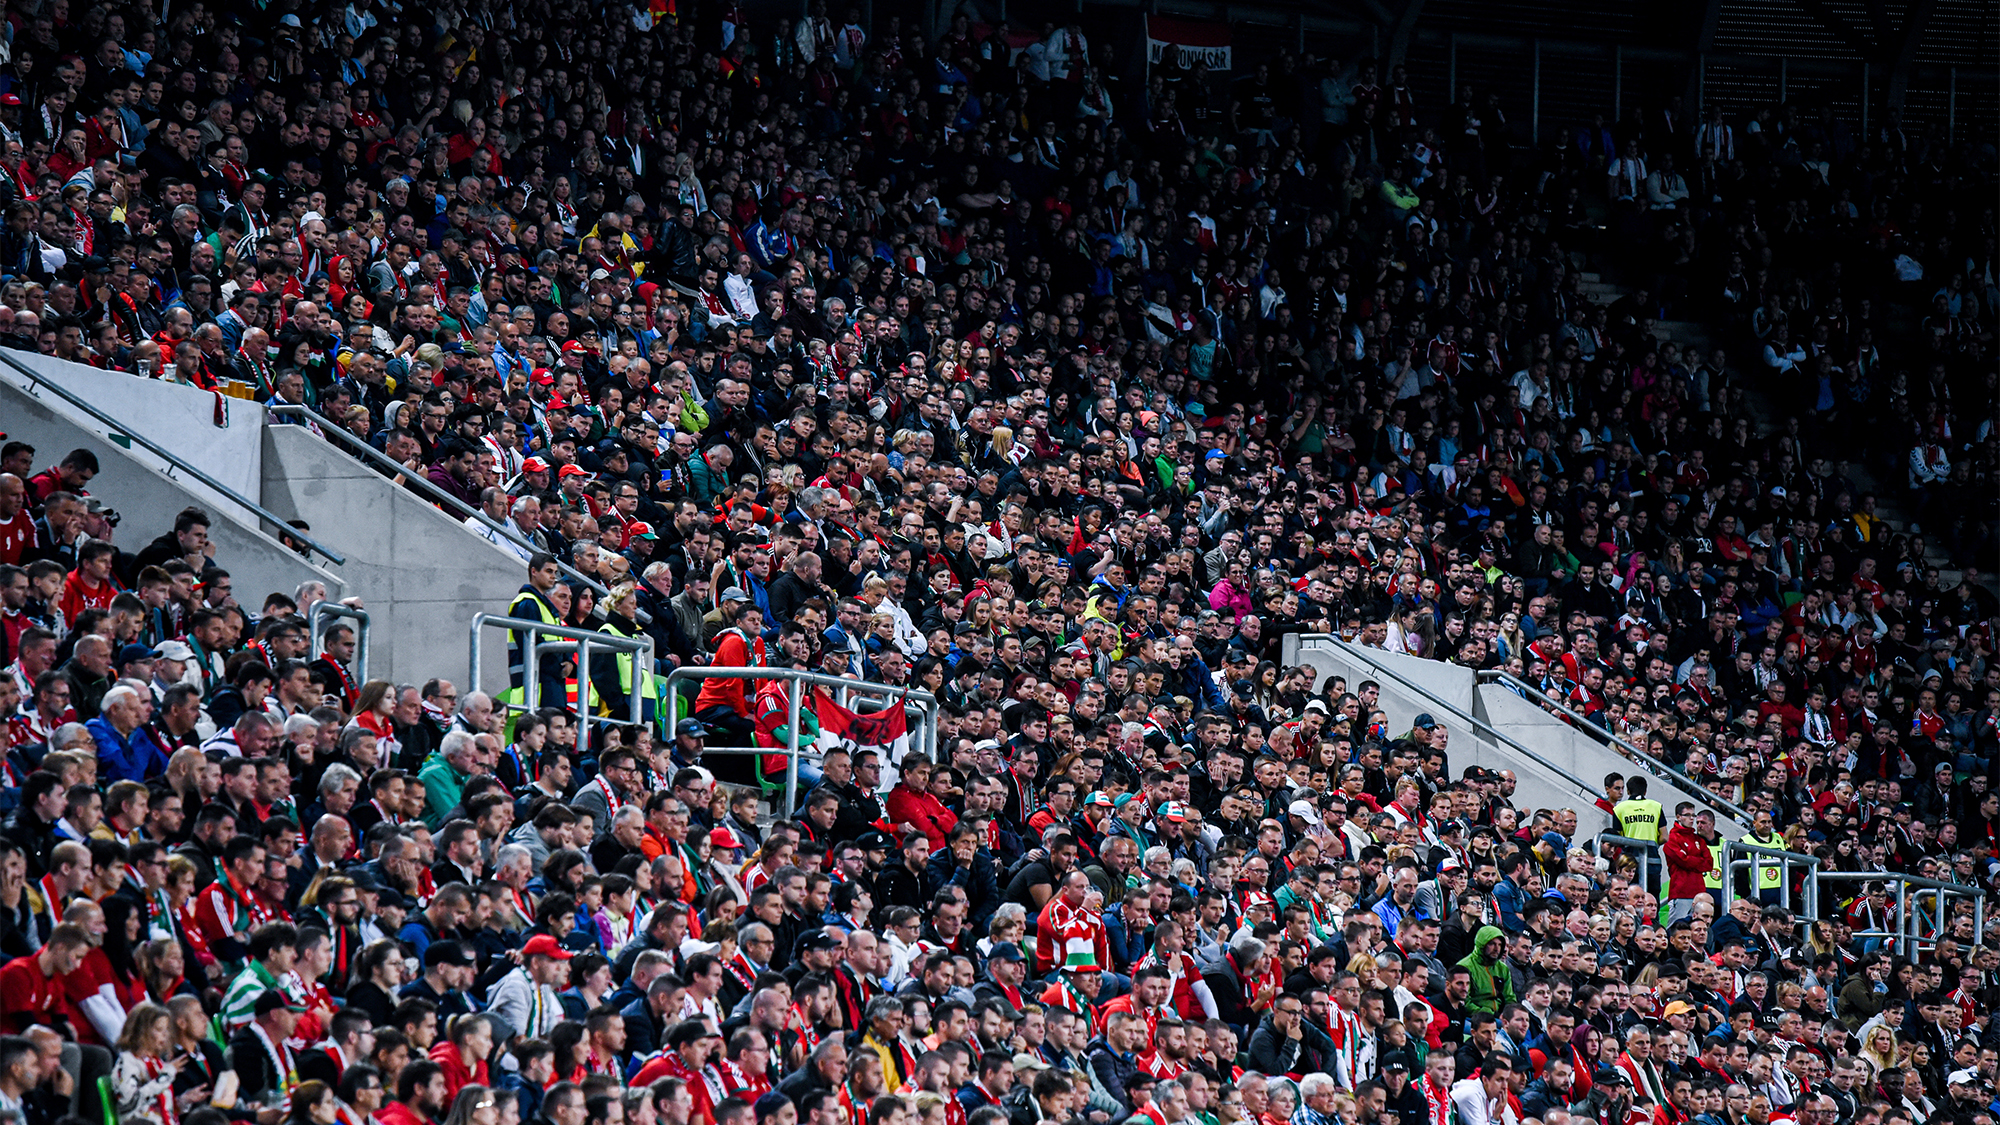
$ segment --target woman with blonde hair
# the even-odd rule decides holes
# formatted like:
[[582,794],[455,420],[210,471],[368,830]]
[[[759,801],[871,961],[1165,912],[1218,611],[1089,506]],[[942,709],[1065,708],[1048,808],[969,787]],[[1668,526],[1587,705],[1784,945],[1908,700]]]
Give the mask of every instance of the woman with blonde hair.
[[1861,1049],[1854,1057],[1868,1069],[1864,1077],[1864,1088],[1871,1088],[1882,1073],[1894,1067],[1898,1056],[1896,1032],[1886,1024],[1875,1024],[1863,1039]]

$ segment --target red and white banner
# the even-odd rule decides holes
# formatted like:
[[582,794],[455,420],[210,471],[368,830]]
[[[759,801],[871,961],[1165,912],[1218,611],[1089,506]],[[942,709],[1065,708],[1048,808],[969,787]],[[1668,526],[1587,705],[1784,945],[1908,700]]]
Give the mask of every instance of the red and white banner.
[[818,700],[814,707],[823,737],[830,735],[839,740],[839,745],[851,751],[869,749],[878,751],[887,767],[899,763],[909,750],[908,718],[905,707],[899,701],[880,711],[860,714],[827,700]]
[[1204,62],[1211,72],[1222,73],[1232,69],[1232,53],[1229,27],[1225,24],[1148,15],[1146,21],[1147,55],[1149,67],[1159,62],[1165,48],[1170,44],[1177,47],[1181,66],[1190,69],[1197,60]]

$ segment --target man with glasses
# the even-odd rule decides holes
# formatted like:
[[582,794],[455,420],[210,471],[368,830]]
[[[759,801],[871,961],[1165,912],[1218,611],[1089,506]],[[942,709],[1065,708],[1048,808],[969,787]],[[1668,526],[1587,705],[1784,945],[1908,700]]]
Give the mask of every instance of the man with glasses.
[[610,832],[613,813],[638,799],[642,782],[636,756],[633,751],[621,747],[606,753],[600,762],[598,775],[585,784],[571,803],[579,813],[589,813],[594,826],[593,843]]

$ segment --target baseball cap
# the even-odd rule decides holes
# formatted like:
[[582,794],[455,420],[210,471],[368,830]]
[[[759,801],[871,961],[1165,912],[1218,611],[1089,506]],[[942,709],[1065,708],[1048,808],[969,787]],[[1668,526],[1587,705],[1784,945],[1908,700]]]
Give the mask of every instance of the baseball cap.
[[1113,801],[1111,797],[1101,789],[1089,794],[1085,801],[1086,806],[1113,807]]
[[1456,856],[1446,856],[1437,866],[1437,871],[1442,872],[1462,869],[1464,865]]
[[677,1048],[712,1036],[706,1025],[701,1019],[687,1019],[676,1024],[668,1031],[667,1046]]
[[1158,819],[1171,822],[1184,822],[1187,818],[1187,807],[1179,801],[1163,801],[1155,812]]
[[1317,825],[1321,823],[1321,818],[1316,808],[1309,802],[1305,800],[1297,800],[1292,802],[1287,811],[1291,815],[1299,817],[1311,825]]
[[265,990],[256,1000],[253,1014],[261,1016],[280,1009],[288,1010],[297,1013],[306,1012],[306,1008],[290,999],[280,990],[274,988]]
[[1245,895],[1242,907],[1245,912],[1254,908],[1263,907],[1275,908],[1275,900],[1270,894],[1262,891],[1252,891]]
[[709,840],[712,847],[728,849],[738,849],[743,847],[742,843],[731,829],[726,826],[719,826],[712,829],[709,834]]
[[801,952],[834,949],[840,944],[834,937],[823,929],[815,929],[804,935],[800,940],[797,947]]
[[478,960],[457,941],[444,940],[432,942],[425,951],[424,962],[427,966],[455,965],[462,966],[473,966]]
[[706,726],[696,719],[689,718],[680,720],[675,727],[675,736],[682,737],[706,738],[708,732]]
[[720,602],[748,602],[752,599],[742,588],[732,586],[724,590],[720,597]]
[[186,642],[177,640],[168,640],[160,644],[156,651],[159,657],[171,660],[184,662],[194,659],[194,651]]
[[523,956],[541,955],[564,961],[574,958],[574,954],[562,947],[554,936],[546,934],[531,937],[522,948]]
[[1412,728],[1429,731],[1437,729],[1439,725],[1435,719],[1429,712],[1418,714],[1412,721]]
[[540,457],[529,457],[522,463],[522,472],[548,472],[550,467],[547,461]]
[[156,650],[143,644],[134,643],[125,645],[120,651],[117,663],[122,666],[138,661],[152,660],[158,658],[161,654]]
[[1959,1085],[1964,1084],[1977,1085],[1981,1079],[1975,1069],[1961,1069],[1952,1072],[1947,1079],[1947,1085]]
[[1017,1072],[1046,1070],[1051,1068],[1051,1064],[1030,1053],[1022,1052],[1013,1056],[1013,1066]]
[[1669,1003],[1661,1013],[1662,1017],[1670,1017],[1676,1015],[1695,1012],[1694,1006],[1684,1001],[1677,1000]]
[[21,98],[16,94],[8,93],[6,94],[0,94],[0,106],[19,106],[23,104]]
[[635,521],[628,526],[628,532],[631,538],[657,540],[658,536],[650,524],[643,521]]
[[589,477],[589,473],[578,465],[571,463],[562,466],[558,473],[559,478],[578,476]]
[[1559,849],[1567,849],[1569,841],[1559,833],[1553,832],[1546,832],[1540,838],[1540,842]]
[[1017,944],[1010,942],[1001,942],[995,944],[988,956],[989,961],[1017,962],[1025,960],[1025,955]]
[[573,339],[563,344],[561,348],[562,353],[567,354],[580,354],[586,351],[585,345],[581,341]]

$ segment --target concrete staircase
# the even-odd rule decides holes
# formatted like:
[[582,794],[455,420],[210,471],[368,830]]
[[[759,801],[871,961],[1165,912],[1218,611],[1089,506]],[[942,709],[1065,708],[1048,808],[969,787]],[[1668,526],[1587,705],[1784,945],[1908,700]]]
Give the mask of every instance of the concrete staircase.
[[[396,485],[302,425],[270,425],[262,405],[181,386],[18,352],[8,352],[26,371],[0,364],[0,427],[36,448],[37,470],[79,447],[94,451],[103,470],[88,489],[125,517],[113,537],[122,550],[135,551],[171,527],[176,513],[191,504],[209,512],[217,562],[231,572],[238,601],[254,614],[271,591],[291,595],[303,581],[324,581],[332,598],[361,596],[370,614],[370,677],[419,682],[432,677],[457,678],[466,667],[470,621],[477,612],[500,612],[525,579],[525,563],[418,496]],[[134,434],[147,439],[277,518],[306,520],[313,536],[343,560],[308,559],[277,539],[282,529],[253,509],[190,478],[184,470],[133,441]],[[65,388],[117,423],[108,426],[55,394],[49,384]]]

